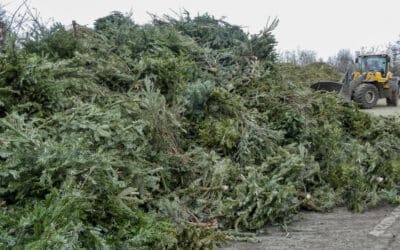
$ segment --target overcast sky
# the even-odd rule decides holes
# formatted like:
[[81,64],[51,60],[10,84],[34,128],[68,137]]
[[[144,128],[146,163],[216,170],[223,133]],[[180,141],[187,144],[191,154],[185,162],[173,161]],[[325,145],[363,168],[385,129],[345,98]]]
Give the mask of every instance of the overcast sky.
[[[115,10],[126,12],[132,11],[134,20],[139,23],[144,23],[150,20],[148,12],[156,14],[171,14],[186,8],[192,15],[207,12],[217,17],[225,16],[227,21],[242,26],[247,31],[255,33],[262,29],[269,17],[279,17],[280,23],[275,32],[278,42],[278,50],[293,50],[297,48],[315,50],[320,57],[326,58],[336,53],[339,49],[348,48],[353,51],[358,50],[363,46],[379,46],[383,47],[386,43],[398,40],[400,32],[400,0],[281,0],[236,0],[129,0],[31,0],[30,4],[38,10],[44,19],[54,18],[54,20],[67,24],[74,20],[83,25],[91,25],[95,19],[106,15]],[[0,0],[10,10],[22,0]]]

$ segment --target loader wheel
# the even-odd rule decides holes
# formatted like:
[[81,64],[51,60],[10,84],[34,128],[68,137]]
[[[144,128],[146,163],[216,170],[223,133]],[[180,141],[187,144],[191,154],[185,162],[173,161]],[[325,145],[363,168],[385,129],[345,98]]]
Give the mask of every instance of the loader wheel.
[[397,88],[396,90],[392,92],[392,94],[390,98],[386,98],[387,100],[387,106],[393,106],[397,107],[398,105],[399,89]]
[[356,103],[360,105],[360,107],[365,109],[369,109],[375,106],[376,105],[379,98],[379,94],[378,90],[374,85],[370,84],[360,84],[355,90],[353,99]]

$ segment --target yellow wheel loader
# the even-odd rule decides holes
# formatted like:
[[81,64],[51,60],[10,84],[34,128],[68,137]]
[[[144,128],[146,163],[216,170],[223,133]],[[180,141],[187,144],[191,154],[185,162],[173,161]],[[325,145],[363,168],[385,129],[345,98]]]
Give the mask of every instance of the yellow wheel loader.
[[399,78],[394,76],[389,70],[390,56],[386,54],[366,54],[364,55],[359,55],[355,61],[357,70],[352,73],[348,72],[343,79],[342,82],[323,81],[312,84],[311,88],[315,90],[328,91],[335,91],[339,93],[347,100],[352,100],[358,104],[361,108],[368,109],[376,106],[379,98],[385,98],[388,106],[398,106],[399,86]]

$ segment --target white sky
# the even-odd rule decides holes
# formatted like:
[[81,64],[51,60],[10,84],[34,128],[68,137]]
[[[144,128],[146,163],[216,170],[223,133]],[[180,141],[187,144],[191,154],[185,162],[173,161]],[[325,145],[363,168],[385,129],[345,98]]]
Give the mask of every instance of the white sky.
[[[274,32],[279,43],[278,50],[293,50],[298,48],[313,50],[317,52],[319,56],[325,59],[341,49],[348,48],[353,51],[358,50],[363,46],[383,46],[387,43],[398,40],[400,33],[400,0],[247,0],[243,1],[215,0],[99,0],[31,0],[30,5],[36,8],[44,19],[52,18],[65,24],[70,24],[73,19],[84,25],[91,25],[95,19],[106,15],[115,10],[126,12],[132,10],[134,21],[138,23],[148,22],[150,18],[147,12],[158,14],[171,14],[184,8],[188,10],[193,16],[199,13],[207,12],[217,17],[226,16],[229,22],[245,27],[246,31],[255,33],[262,29],[269,17],[277,17],[281,20],[278,27]],[[0,0],[10,10],[22,0]]]

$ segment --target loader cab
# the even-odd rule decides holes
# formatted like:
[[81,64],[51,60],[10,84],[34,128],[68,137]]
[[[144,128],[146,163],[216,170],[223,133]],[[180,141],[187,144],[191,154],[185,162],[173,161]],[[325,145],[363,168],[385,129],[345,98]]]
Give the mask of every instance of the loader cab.
[[383,77],[387,77],[386,76],[389,71],[389,67],[390,57],[387,55],[383,54],[381,55],[362,55],[357,58],[356,59],[356,63],[360,64],[359,65],[359,68],[361,73],[370,72],[380,72],[382,76]]
[[310,88],[321,91],[336,91],[347,100],[351,100],[358,104],[362,108],[371,108],[375,106],[380,98],[386,98],[387,106],[397,106],[398,104],[399,88],[400,82],[397,77],[393,77],[393,73],[389,69],[390,57],[386,54],[373,54],[365,55],[366,54],[356,56],[356,70],[352,73],[351,82],[344,78],[343,82],[322,81],[312,84]]

